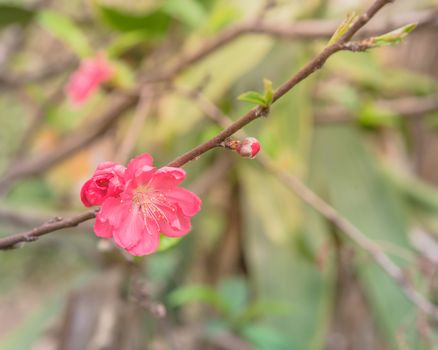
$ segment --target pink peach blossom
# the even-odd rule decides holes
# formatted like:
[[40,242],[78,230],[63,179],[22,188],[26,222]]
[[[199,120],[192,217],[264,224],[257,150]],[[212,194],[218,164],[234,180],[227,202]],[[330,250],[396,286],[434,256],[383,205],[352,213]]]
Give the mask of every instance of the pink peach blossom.
[[179,237],[188,233],[191,228],[190,219],[200,210],[201,200],[193,193],[178,186],[184,179],[186,175],[185,171],[179,168],[169,167],[156,168],[152,166],[152,157],[146,153],[131,160],[123,176],[123,188],[122,192],[114,191],[114,195],[106,197],[98,214],[94,228],[95,234],[100,237],[113,238],[115,243],[133,255],[141,256],[153,253],[157,248],[159,244],[160,233],[170,237]]
[[104,162],[99,164],[92,177],[83,186],[81,190],[81,199],[84,205],[88,207],[96,205],[101,205],[105,199],[119,195],[122,191],[124,187],[124,173],[126,169],[124,166],[111,162]]
[[82,103],[99,87],[101,83],[107,81],[112,76],[113,70],[111,66],[102,54],[100,54],[95,57],[84,60],[79,67],[71,76],[65,88],[65,91],[72,103],[78,105]]

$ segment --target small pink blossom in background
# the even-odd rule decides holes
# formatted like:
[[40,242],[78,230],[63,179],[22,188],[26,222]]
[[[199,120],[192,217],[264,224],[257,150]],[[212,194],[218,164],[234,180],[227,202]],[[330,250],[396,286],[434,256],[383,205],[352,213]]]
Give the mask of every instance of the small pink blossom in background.
[[82,62],[77,70],[73,72],[65,88],[66,93],[72,103],[78,105],[82,103],[104,82],[110,79],[113,73],[113,70],[110,64],[101,53],[95,56],[95,57],[87,59]]
[[[97,215],[94,230],[97,236],[105,238],[113,238],[115,243],[133,255],[140,256],[152,253],[158,249],[160,233],[170,237],[179,237],[188,233],[191,228],[191,218],[200,210],[201,201],[194,193],[178,186],[184,179],[186,175],[185,171],[179,168],[169,167],[156,168],[152,166],[153,160],[149,154],[143,154],[131,160],[127,168],[113,163],[101,163],[92,178],[85,183],[81,192],[81,198],[85,206],[101,204],[101,209]],[[116,167],[123,167],[122,171]]]
[[256,138],[252,137],[246,137],[240,144],[237,149],[237,151],[240,155],[244,157],[253,158],[257,155],[261,148],[260,143]]

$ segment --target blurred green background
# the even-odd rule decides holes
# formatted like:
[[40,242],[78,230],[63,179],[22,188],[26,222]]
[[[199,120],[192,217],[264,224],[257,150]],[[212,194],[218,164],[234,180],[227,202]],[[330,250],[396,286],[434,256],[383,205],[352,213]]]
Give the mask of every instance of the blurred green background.
[[[77,228],[56,232],[16,249],[0,252],[0,350],[101,349],[264,349],[269,350],[334,349],[438,349],[437,323],[429,320],[406,299],[398,286],[364,253],[254,161],[219,148],[184,166],[189,176],[184,184],[203,199],[203,209],[193,220],[193,231],[171,248],[142,259],[131,259],[108,242],[98,241],[89,222]],[[438,166],[438,45],[438,2],[399,0],[379,13],[368,26],[429,14],[431,22],[415,31],[402,45],[359,53],[340,52],[331,57],[323,69],[304,81],[272,107],[269,118],[261,118],[244,129],[248,134],[259,139],[264,152],[283,169],[299,177],[374,241],[408,273],[410,281],[432,301],[438,301]],[[314,20],[311,29],[322,23],[340,23],[350,10],[362,11],[371,1],[348,0],[274,0],[82,0],[0,1],[0,6],[0,172],[6,174],[13,168],[33,161],[39,164],[68,141],[97,127],[100,113],[114,101],[118,92],[169,68],[231,27],[263,15],[262,21],[287,28],[301,21]],[[160,167],[221,130],[209,120],[195,100],[162,83],[144,89],[154,100],[145,108],[141,104],[122,114],[91,142],[48,168],[11,180],[2,189],[0,204],[0,237],[23,231],[58,215],[71,215],[82,210],[78,190],[101,160],[123,161],[148,151]],[[197,90],[234,121],[252,106],[235,98],[247,90],[263,91],[263,77],[278,87],[323,48],[329,38],[289,40],[262,34],[243,35],[178,74],[174,85],[182,89]],[[103,51],[116,69],[115,77],[82,105],[73,107],[64,96],[63,86],[81,59]]]

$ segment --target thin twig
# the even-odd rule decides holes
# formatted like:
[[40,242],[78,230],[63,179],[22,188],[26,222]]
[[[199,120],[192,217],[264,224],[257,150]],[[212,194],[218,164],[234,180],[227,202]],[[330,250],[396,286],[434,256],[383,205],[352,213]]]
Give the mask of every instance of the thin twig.
[[[281,39],[288,40],[309,39],[325,39],[331,37],[339,24],[338,20],[303,20],[290,24],[282,24],[267,22],[259,22],[249,23],[246,28],[246,33],[251,34],[258,34],[267,35]],[[395,28],[401,27],[407,23],[417,23],[417,29],[420,28],[434,27],[438,26],[438,10],[435,8],[428,10],[415,12],[407,14],[399,15],[391,19],[377,21],[372,27],[365,28],[357,35],[362,38],[370,37],[391,31]]]
[[[346,42],[362,27],[384,6],[393,1],[390,0],[376,0],[366,12],[362,14],[346,33],[334,44],[326,48],[299,71],[295,75],[276,90],[273,97],[273,103],[279,99],[299,83],[321,67],[330,56],[342,49],[342,45]],[[169,166],[180,167],[213,148],[217,147],[227,138],[239,130],[252,121],[262,116],[266,115],[267,111],[264,108],[256,107],[227,127],[221,132],[210,140],[196,147],[177,158],[168,164]],[[116,107],[116,111],[112,110],[107,111],[106,118],[113,119],[134,104],[138,100],[131,95],[121,100]],[[23,242],[28,241],[28,232],[14,235],[11,242],[11,237],[6,237],[0,240],[0,249],[8,248],[19,242]],[[14,177],[23,172],[36,171],[39,167],[38,163],[28,163],[24,170],[19,168],[15,172],[9,173],[6,178],[9,182],[13,181]],[[78,216],[69,220],[74,220],[79,223],[94,218],[95,214],[88,213],[88,216]],[[43,229],[43,234],[52,232],[69,226],[61,225]],[[72,152],[78,147],[76,140],[72,145],[68,144],[68,150]],[[95,132],[91,138],[88,134],[86,145],[96,139]],[[59,155],[55,153],[49,160],[53,163]],[[213,45],[206,48],[206,52],[211,52]],[[0,183],[0,187],[6,183],[4,178]],[[98,132],[106,131],[106,127]],[[79,144],[83,146],[83,141]],[[193,59],[189,61],[193,63]]]
[[48,233],[60,230],[66,228],[74,227],[85,221],[95,218],[96,214],[96,211],[88,211],[75,216],[70,218],[66,218],[56,217],[50,220],[46,223],[40,226],[27,231],[6,237],[0,240],[0,249],[7,249],[15,247],[18,243],[27,242],[31,242],[37,240],[39,237]]
[[[281,27],[256,21],[237,25],[223,32],[216,38],[200,47],[197,51],[182,59],[174,66],[168,70],[157,74],[144,81],[143,84],[170,80],[190,66],[196,63],[243,34],[248,33],[263,33],[285,38],[289,39],[312,38],[325,38],[330,36],[336,28],[337,24],[333,22],[329,23],[325,22],[306,21],[298,22],[288,27],[286,31]],[[48,169],[62,160],[87,146],[96,140],[103,133],[98,133],[97,136],[85,137],[82,130],[76,135],[72,135],[67,141],[56,150],[46,155],[42,155],[37,159],[31,158],[25,160],[10,170],[0,178],[0,193],[4,192],[14,183],[20,179],[38,174]],[[386,31],[392,29],[391,24],[401,25],[403,19],[411,21],[415,18],[421,26],[436,24],[436,11],[425,11],[409,16],[401,16],[394,20],[379,25],[379,29]],[[116,103],[114,110],[121,114],[129,109],[138,102],[140,87],[124,97],[129,100],[121,109]],[[239,129],[254,119],[259,117],[255,114],[263,112],[258,110],[249,113],[248,119],[241,120],[241,126],[236,125]],[[365,18],[371,18],[375,10],[371,8]],[[318,69],[325,62],[319,61],[313,69]],[[380,34],[371,29],[364,32],[368,34]],[[361,19],[360,27],[349,29],[356,31],[365,24]],[[96,119],[107,119],[103,116]],[[376,1],[380,7],[381,1]],[[74,144],[74,146],[68,145],[68,143]],[[174,164],[180,164],[181,160]],[[103,113],[110,113],[110,110]]]
[[[425,116],[438,110],[438,94],[425,97],[405,97],[387,100],[380,100],[376,102],[376,106],[382,108],[402,117],[413,118]],[[356,119],[355,115],[350,111],[345,108],[338,106],[324,107],[324,111],[318,112],[315,115],[314,120],[316,124],[322,124],[343,123],[354,122]]]
[[140,98],[133,116],[131,123],[122,143],[118,152],[115,157],[118,162],[123,164],[126,163],[139,137],[142,130],[142,127],[151,109],[155,97],[151,94],[149,94],[149,90],[145,86],[140,93]]
[[[151,75],[143,82],[147,83],[171,80],[186,68],[201,60],[213,52],[226,45],[232,41],[244,35],[251,34],[255,34],[268,35],[279,39],[288,40],[300,40],[323,39],[330,38],[339,24],[339,21],[327,20],[305,20],[290,24],[281,24],[265,22],[261,21],[259,17],[246,22],[238,24],[226,29],[218,36],[212,40],[202,45],[198,49],[184,57],[180,58],[176,64],[166,71]],[[411,22],[417,22],[417,27],[438,26],[438,21],[437,16],[438,10],[432,9],[399,16],[390,20],[381,21],[377,23],[371,28],[366,29],[360,33],[360,37],[366,37],[384,33]],[[358,27],[351,30],[353,34],[369,20],[363,21],[364,19],[373,17],[375,12],[370,8],[367,17],[362,17]],[[381,7],[376,7],[377,11]],[[389,0],[386,3],[394,1]],[[347,37],[345,41],[350,40]]]
[[26,228],[30,228],[41,225],[41,223],[47,221],[48,217],[47,215],[39,215],[32,213],[25,213],[12,209],[0,206],[0,221],[3,226],[12,225],[21,227]]
[[[276,177],[302,200],[330,222],[349,238],[370,255],[373,259],[399,286],[408,299],[420,310],[438,320],[438,307],[432,303],[416,290],[404,273],[384,252],[378,244],[367,238],[365,234],[361,231],[352,223],[338,212],[330,205],[317,195],[296,177],[279,168],[264,154],[259,154],[256,159],[265,169]],[[231,121],[218,107],[198,92],[192,92],[181,87],[174,89],[179,93],[193,100],[206,115],[210,119],[214,122],[222,126],[230,125]],[[242,137],[246,136],[243,130],[238,131]]]
[[133,106],[136,100],[131,96],[123,96],[119,95],[114,97],[111,103],[93,125],[88,125],[64,140],[57,148],[46,154],[29,157],[18,162],[7,171],[0,179],[0,193],[5,192],[13,183],[22,178],[38,174],[42,172],[96,141],[102,135],[106,133],[112,126],[123,114],[126,110]]
[[262,155],[257,160],[271,173],[275,175],[285,185],[296,194],[305,202],[328,220],[344,234],[358,245],[361,249],[365,250],[390,278],[396,282],[406,296],[418,309],[437,320],[438,320],[438,307],[432,303],[416,290],[405,274],[383,251],[378,245],[366,237],[367,236],[332,207],[308,188],[297,178],[278,168],[266,157]]
[[[347,32],[334,44],[327,47],[318,55],[314,58],[301,69],[290,79],[283,84],[274,92],[273,99],[274,103],[296,86],[296,85],[321,68],[330,56],[339,51],[345,49],[344,44],[350,40],[354,34],[370,20],[381,8],[392,1],[390,0],[376,0],[366,12],[360,16]],[[266,115],[268,111],[259,106],[250,111],[225,129],[213,138],[197,146],[191,150],[180,156],[168,164],[169,166],[180,167],[190,161],[197,158],[204,153],[218,146],[230,136],[254,120]]]
[[60,86],[55,89],[40,106],[38,106],[33,114],[32,119],[28,127],[25,131],[20,143],[15,153],[13,162],[17,159],[21,158],[26,151],[27,151],[33,140],[43,124],[46,114],[49,108],[58,103],[63,99],[64,95],[64,91],[63,89],[65,81],[63,80],[60,85]]
[[25,74],[17,75],[0,74],[0,90],[15,89],[19,88],[27,84],[32,84],[41,83],[45,81],[61,74],[67,72],[77,65],[77,59],[73,57],[68,57],[61,62],[55,63],[52,62],[50,65],[41,68],[34,72],[30,72]]

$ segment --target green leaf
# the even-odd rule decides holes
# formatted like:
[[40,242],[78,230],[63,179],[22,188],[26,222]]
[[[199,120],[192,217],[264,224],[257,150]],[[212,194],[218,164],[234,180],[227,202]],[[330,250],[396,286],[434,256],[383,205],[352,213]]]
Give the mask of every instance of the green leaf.
[[204,327],[203,326],[203,330],[208,337],[213,337],[217,336],[221,334],[226,334],[230,332],[230,325],[223,320],[219,319],[210,319],[212,320],[207,320]]
[[37,19],[41,26],[57,38],[62,41],[73,51],[80,57],[90,56],[93,51],[89,45],[87,37],[79,27],[67,17],[64,16],[56,12],[49,10],[45,10],[38,13]]
[[[331,264],[328,260],[324,271],[318,270],[314,261],[309,261],[297,247],[298,239],[301,235],[302,229],[300,222],[305,223],[299,204],[293,194],[269,175],[242,163],[241,175],[244,192],[244,198],[241,206],[244,210],[244,239],[245,255],[255,292],[263,300],[282,301],[287,300],[291,302],[290,307],[294,312],[282,314],[272,314],[259,322],[263,326],[275,328],[282,338],[287,338],[289,346],[284,349],[316,349],[323,348],[322,344],[328,318],[328,306],[331,301],[332,279]],[[313,227],[302,234],[311,237],[311,241],[320,241],[321,232]]]
[[269,106],[272,104],[273,98],[273,94],[272,81],[268,80],[269,79],[265,79],[263,80],[264,88],[264,99],[266,102],[267,106]]
[[113,29],[120,32],[141,32],[153,36],[159,36],[164,34],[168,29],[171,19],[167,13],[160,9],[156,9],[142,13],[133,13],[116,8],[95,3],[95,8],[103,22]]
[[35,12],[26,8],[17,5],[9,4],[2,4],[0,7],[0,29],[10,25],[15,24],[25,25],[31,21],[35,17]]
[[218,292],[222,299],[226,301],[228,306],[229,314],[227,315],[230,319],[236,316],[248,305],[249,299],[249,294],[245,279],[241,277],[236,277],[222,280],[218,287]]
[[[386,180],[368,150],[358,130],[351,126],[339,125],[328,128],[317,128],[313,153],[315,158],[310,167],[315,174],[320,177],[325,194],[337,211],[349,220],[365,234],[370,239],[385,243],[397,249],[411,251],[411,247],[407,237],[408,226],[406,213],[402,198]],[[415,310],[412,303],[408,301],[399,286],[368,257],[361,255],[355,260],[361,283],[367,295],[367,302],[372,308],[372,314],[389,344],[396,348],[395,335],[410,320],[415,316]],[[402,268],[406,268],[406,262],[395,256],[391,256]],[[349,240],[344,244],[352,244]]]
[[358,116],[357,120],[359,124],[365,127],[370,128],[376,128],[385,126],[392,127],[396,126],[399,120],[397,117],[397,115],[390,111],[374,104],[366,103],[361,109]]
[[253,344],[257,350],[288,350],[292,349],[288,338],[283,334],[276,329],[272,327],[260,325],[252,325],[244,328],[241,333],[243,337]]
[[229,310],[227,303],[223,298],[217,291],[210,287],[201,285],[192,285],[179,288],[171,293],[168,298],[169,302],[172,306],[180,306],[191,303],[196,302],[202,302],[212,306],[219,312],[224,314],[228,314]]
[[235,3],[223,2],[216,2],[212,9],[208,10],[208,17],[205,30],[206,32],[211,34],[216,33],[234,21],[239,19],[240,13],[237,8]]
[[158,246],[157,252],[163,252],[172,248],[179,244],[183,237],[168,237],[162,234],[161,233],[159,248]]
[[136,31],[138,32],[130,32],[123,34],[118,35],[115,39],[110,45],[106,47],[106,52],[109,57],[117,57],[123,54],[132,48],[145,42],[144,33]]
[[111,62],[111,66],[114,70],[113,76],[110,81],[115,85],[122,88],[129,88],[134,86],[135,80],[135,74],[129,65],[124,62],[120,60],[113,59]]
[[[212,101],[219,100],[223,97],[225,92],[230,90],[235,82],[239,80],[259,64],[272,47],[272,39],[263,37],[253,37],[249,36],[233,42],[219,50],[192,67],[178,78],[180,83],[187,86],[195,86],[207,76],[211,77],[210,83],[204,88],[204,94]],[[148,138],[151,143],[154,137],[166,135],[174,139],[176,134],[181,135],[192,135],[200,120],[205,117],[196,105],[186,99],[179,96],[173,96],[169,95],[166,99],[166,108],[163,112],[159,123],[154,126],[156,131],[153,135],[149,135]],[[183,137],[178,139],[179,141],[173,145],[173,153],[176,154],[180,149],[194,146],[192,137]],[[180,110],[186,111],[184,120],[180,118]],[[251,55],[245,55],[249,47],[251,47]],[[185,49],[190,50],[190,45]],[[237,61],[236,57],[241,57]]]
[[289,302],[283,302],[275,300],[260,300],[253,303],[246,308],[238,317],[236,323],[240,326],[245,325],[258,319],[263,318],[267,316],[280,315],[285,315],[291,313],[293,308]]
[[412,23],[407,25],[385,34],[372,38],[373,46],[374,47],[378,47],[398,44],[401,43],[404,38],[417,27],[417,23]]
[[168,0],[164,2],[163,11],[187,25],[191,27],[195,28],[199,27],[206,18],[206,14],[204,9],[198,1],[194,0]]
[[264,96],[259,93],[255,91],[248,91],[238,96],[238,100],[247,102],[265,107],[269,106],[268,105],[267,101],[265,100],[265,96]]
[[411,205],[424,212],[435,216],[438,215],[438,191],[435,187],[430,185],[415,178],[400,174],[398,171],[388,171],[387,175],[391,181],[404,196]]
[[263,95],[258,92],[254,91],[249,91],[242,94],[238,96],[238,100],[244,101],[247,102],[254,104],[259,105],[266,108],[270,106],[272,102],[273,98],[273,94],[272,83],[270,80],[266,79],[263,80],[264,89],[264,93]]
[[350,12],[352,13],[347,14],[347,16],[344,20],[339,26],[334,33],[326,46],[330,46],[337,42],[350,28],[354,22],[355,22],[358,17],[356,13],[354,12]]

